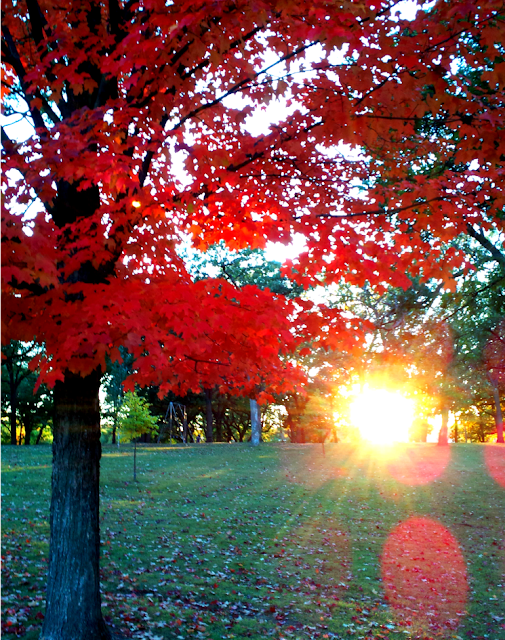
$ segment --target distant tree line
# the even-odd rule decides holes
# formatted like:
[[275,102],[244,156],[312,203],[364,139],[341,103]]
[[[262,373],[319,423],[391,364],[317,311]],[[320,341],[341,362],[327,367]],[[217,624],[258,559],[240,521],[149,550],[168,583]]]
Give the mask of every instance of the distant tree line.
[[[505,258],[494,244],[491,249],[466,236],[458,241],[458,249],[467,253],[474,267],[456,274],[451,286],[441,281],[411,278],[411,286],[405,289],[371,287],[367,282],[360,288],[345,285],[308,292],[291,283],[282,275],[279,263],[266,260],[262,251],[230,252],[218,244],[205,254],[186,256],[196,279],[216,275],[227,278],[236,286],[252,284],[295,299],[317,295],[331,305],[345,307],[350,316],[364,321],[364,338],[351,350],[327,351],[309,343],[297,356],[298,363],[308,374],[301,393],[287,393],[276,398],[276,404],[261,407],[262,439],[287,439],[296,443],[353,440],[359,436],[349,420],[347,399],[339,392],[363,380],[381,380],[415,398],[419,412],[411,430],[411,441],[425,441],[430,430],[430,418],[440,414],[446,422],[450,411],[453,419],[447,436],[456,442],[485,442],[493,438],[503,439],[503,420],[505,389]],[[151,386],[136,391],[147,402],[158,428],[140,436],[144,441],[243,442],[251,438],[251,411],[250,398],[221,393],[217,386],[179,397],[172,393],[159,397],[159,387]],[[34,343],[13,342],[2,347],[2,443],[35,444],[51,437],[51,391],[44,385],[37,386],[38,373],[28,365],[42,348]],[[122,362],[109,362],[102,386],[102,404],[103,440],[114,443],[118,441],[119,417],[124,395],[123,384],[136,367],[133,358],[124,347],[121,351]],[[185,407],[187,428],[183,432],[180,421],[166,419],[169,403]]]

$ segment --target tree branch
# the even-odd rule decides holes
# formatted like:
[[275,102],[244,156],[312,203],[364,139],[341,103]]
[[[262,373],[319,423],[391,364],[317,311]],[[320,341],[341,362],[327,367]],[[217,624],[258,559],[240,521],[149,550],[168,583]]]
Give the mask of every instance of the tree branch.
[[489,239],[485,236],[483,232],[476,229],[468,222],[466,227],[468,235],[475,239],[479,244],[490,252],[496,262],[505,267],[505,255],[498,248],[493,245]]
[[337,219],[341,218],[343,219],[367,216],[372,215],[392,215],[403,211],[410,210],[416,207],[424,206],[433,202],[445,200],[439,196],[423,202],[416,202],[412,204],[388,210],[386,209],[379,209],[348,214],[340,214],[336,215],[331,213],[325,214],[317,214],[316,218],[332,218]]
[[490,283],[478,289],[470,295],[469,300],[463,304],[459,306],[452,312],[446,315],[442,319],[442,321],[445,322],[449,320],[461,311],[470,306],[475,299],[483,292],[490,289],[504,281],[505,284],[505,276],[501,276],[494,280]]
[[26,73],[18,52],[14,41],[7,26],[3,25],[2,30],[3,36],[2,49],[4,60],[13,67],[19,79],[36,129],[40,129],[47,131],[45,123],[39,110],[31,104],[33,96],[28,90],[28,86],[25,80]]
[[293,51],[283,56],[267,67],[258,71],[251,76],[239,82],[215,99],[211,101],[201,105],[183,117],[171,130],[171,132],[178,130],[187,120],[194,117],[204,110],[211,108],[222,102],[225,98],[238,92],[246,85],[251,83],[259,77],[278,65],[292,58],[313,46],[317,45],[319,41],[315,41],[302,45]]
[[29,15],[31,28],[31,34],[37,46],[44,38],[44,33],[48,25],[47,21],[44,16],[37,0],[26,0],[26,3]]
[[8,154],[12,154],[16,153],[16,143],[15,143],[10,139],[5,130],[3,126],[1,128],[1,142],[4,149]]

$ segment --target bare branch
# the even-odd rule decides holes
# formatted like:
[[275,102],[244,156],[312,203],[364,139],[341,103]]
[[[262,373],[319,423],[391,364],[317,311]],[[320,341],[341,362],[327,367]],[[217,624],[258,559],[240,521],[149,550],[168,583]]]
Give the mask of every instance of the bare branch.
[[439,196],[423,202],[416,202],[410,205],[389,209],[385,208],[348,214],[319,214],[315,217],[322,218],[332,218],[337,219],[341,218],[343,219],[359,217],[365,217],[371,215],[382,215],[389,216],[404,211],[411,210],[417,207],[424,206],[433,202],[446,200],[447,199]]
[[476,229],[468,222],[467,227],[467,233],[479,243],[483,247],[489,251],[493,257],[495,261],[504,266],[505,266],[505,255],[494,245],[491,242],[484,234],[483,232]]

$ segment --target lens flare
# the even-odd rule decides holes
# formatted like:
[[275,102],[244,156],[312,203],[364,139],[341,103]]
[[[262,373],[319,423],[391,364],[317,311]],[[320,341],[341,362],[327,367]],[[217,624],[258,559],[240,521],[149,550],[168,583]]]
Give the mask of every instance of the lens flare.
[[382,575],[386,596],[396,615],[404,621],[415,632],[429,632],[443,627],[454,630],[465,612],[468,590],[466,565],[457,540],[444,526],[428,518],[420,517],[413,517],[402,523],[393,530],[385,544],[381,560]]
[[351,420],[359,428],[362,438],[371,442],[379,444],[389,444],[395,442],[407,442],[414,415],[414,402],[401,394],[381,389],[367,389],[358,395],[351,405]]
[[401,446],[401,452],[396,452],[394,459],[389,461],[387,467],[390,474],[398,481],[408,485],[423,485],[431,482],[441,476],[444,472],[449,462],[451,455],[450,447],[442,447],[432,444],[425,444],[421,445],[405,445]]
[[498,484],[505,488],[505,445],[501,444],[497,444],[493,445],[485,445],[484,452],[484,456],[487,468],[489,473]]

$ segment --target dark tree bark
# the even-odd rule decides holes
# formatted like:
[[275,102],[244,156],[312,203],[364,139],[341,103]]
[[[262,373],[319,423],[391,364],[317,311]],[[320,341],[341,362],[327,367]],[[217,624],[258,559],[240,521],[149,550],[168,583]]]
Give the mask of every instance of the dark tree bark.
[[112,444],[116,444],[117,442],[116,438],[117,426],[117,419],[115,415],[114,418],[112,433]]
[[99,465],[101,454],[99,400],[100,373],[96,371],[84,378],[67,371],[64,381],[56,383],[54,391],[54,425],[52,491],[50,519],[51,535],[46,610],[41,640],[110,640],[111,635],[102,618],[99,579],[99,556],[100,548],[99,525]]
[[219,402],[217,407],[214,405],[213,416],[215,428],[215,442],[223,442],[223,423],[226,407],[224,399],[218,397]]
[[305,443],[305,429],[298,424],[298,417],[288,417],[287,427],[289,435],[290,441],[293,443]]
[[31,443],[31,435],[34,430],[33,425],[31,424],[26,424],[25,422],[25,428],[24,445],[30,445]]
[[36,429],[36,415],[29,410],[25,411],[19,411],[20,415],[20,420],[24,429],[24,434],[23,445],[30,445],[32,435]]
[[11,382],[10,389],[10,436],[11,444],[17,445],[17,390]]
[[39,429],[39,430],[35,444],[37,445],[39,444],[44,430],[46,426],[45,424],[42,424]]
[[205,430],[206,442],[213,443],[213,423],[212,400],[212,389],[207,389],[204,389],[206,404],[206,428]]
[[503,418],[500,400],[500,397],[498,383],[494,379],[490,378],[493,392],[493,396],[495,405],[495,420],[497,431],[497,443],[504,443],[503,426]]

